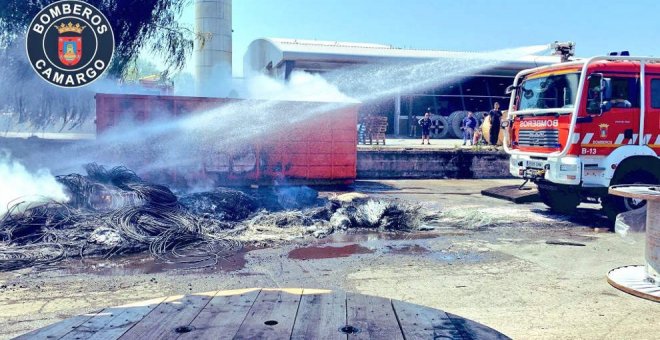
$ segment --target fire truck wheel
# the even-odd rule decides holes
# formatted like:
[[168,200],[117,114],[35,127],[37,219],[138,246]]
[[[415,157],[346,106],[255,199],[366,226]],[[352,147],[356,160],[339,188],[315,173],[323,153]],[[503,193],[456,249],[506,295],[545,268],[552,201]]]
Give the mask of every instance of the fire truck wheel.
[[[617,214],[624,212],[641,208],[646,204],[646,201],[637,199],[622,197],[612,195],[608,195],[603,198],[601,204],[604,212],[612,222],[616,219]],[[635,171],[627,174],[616,183],[612,183],[612,185],[631,184],[660,184],[660,179],[650,173],[643,171]]]
[[544,189],[539,188],[539,195],[543,203],[549,207],[552,211],[563,214],[573,214],[580,203],[580,196],[576,193],[571,192],[559,189],[554,190]]

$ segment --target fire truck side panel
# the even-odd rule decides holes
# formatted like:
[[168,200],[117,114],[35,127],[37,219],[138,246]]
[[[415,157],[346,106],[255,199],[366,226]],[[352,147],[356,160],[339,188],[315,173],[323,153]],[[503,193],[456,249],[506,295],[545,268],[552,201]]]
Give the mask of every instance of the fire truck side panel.
[[660,67],[653,71],[655,72],[646,75],[646,97],[645,95],[646,109],[644,123],[644,138],[646,143],[654,150],[657,155],[660,155]]
[[621,166],[623,162],[635,162],[638,168],[652,167],[652,161],[657,161],[656,153],[649,146],[629,145],[625,145],[615,149],[608,155],[604,157],[581,157],[583,164],[583,185],[589,187],[598,187],[605,188],[609,187],[615,175],[621,175],[625,168]]
[[615,79],[619,82],[629,86],[625,89],[617,88],[616,91],[627,91],[614,96],[633,96],[637,101],[631,99],[631,107],[624,107],[624,105],[616,104],[608,111],[600,115],[596,115],[587,113],[587,105],[589,93],[589,81],[583,84],[584,89],[578,116],[578,123],[576,127],[573,146],[568,154],[591,156],[607,156],[615,149],[624,145],[633,145],[637,143],[639,136],[639,116],[640,112],[639,93],[639,65],[622,69],[608,64],[597,63],[589,67],[587,74],[602,73],[604,77]]

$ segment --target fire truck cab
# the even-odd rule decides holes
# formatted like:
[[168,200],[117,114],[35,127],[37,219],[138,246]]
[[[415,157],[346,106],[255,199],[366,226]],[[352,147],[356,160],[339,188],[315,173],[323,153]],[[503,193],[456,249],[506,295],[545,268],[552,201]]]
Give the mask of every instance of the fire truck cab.
[[604,56],[573,61],[521,71],[515,78],[512,87],[508,121],[501,123],[506,132],[505,149],[510,155],[510,171],[512,175],[533,181],[537,184],[542,201],[554,211],[571,214],[581,202],[600,203],[609,218],[614,219],[618,213],[642,207],[646,202],[608,195],[608,187],[617,184],[660,184],[660,58],[621,56]]

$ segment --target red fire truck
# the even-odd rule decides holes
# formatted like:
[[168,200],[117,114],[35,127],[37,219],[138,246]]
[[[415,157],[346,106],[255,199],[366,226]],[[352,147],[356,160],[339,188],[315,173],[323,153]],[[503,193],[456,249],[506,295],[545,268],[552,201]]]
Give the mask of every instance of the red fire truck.
[[553,210],[564,213],[572,213],[581,202],[600,203],[611,220],[619,213],[641,207],[646,202],[608,195],[608,187],[617,184],[660,184],[660,58],[631,57],[626,53],[612,55],[573,61],[521,71],[508,89],[511,93],[508,121],[502,122],[506,132],[505,150],[510,154],[510,171],[512,175],[533,181],[537,184],[542,201]]

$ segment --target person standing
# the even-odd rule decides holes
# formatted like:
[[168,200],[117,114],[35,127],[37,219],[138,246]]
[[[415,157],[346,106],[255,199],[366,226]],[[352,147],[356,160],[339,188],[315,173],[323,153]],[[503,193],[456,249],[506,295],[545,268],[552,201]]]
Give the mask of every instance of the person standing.
[[463,135],[463,145],[465,146],[466,145],[466,141],[469,141],[470,145],[473,145],[473,137],[474,131],[477,125],[477,120],[473,117],[473,113],[469,111],[468,112],[462,123]]
[[418,122],[422,129],[422,145],[424,145],[424,140],[426,139],[428,145],[430,145],[429,138],[430,132],[430,128],[432,124],[432,122],[430,116],[430,109],[429,111],[428,109],[423,118],[418,121]]
[[490,139],[489,141],[491,145],[496,146],[499,138],[500,129],[502,113],[500,110],[500,104],[495,101],[493,109],[489,111],[488,115],[490,116],[490,124],[491,122],[490,131]]

